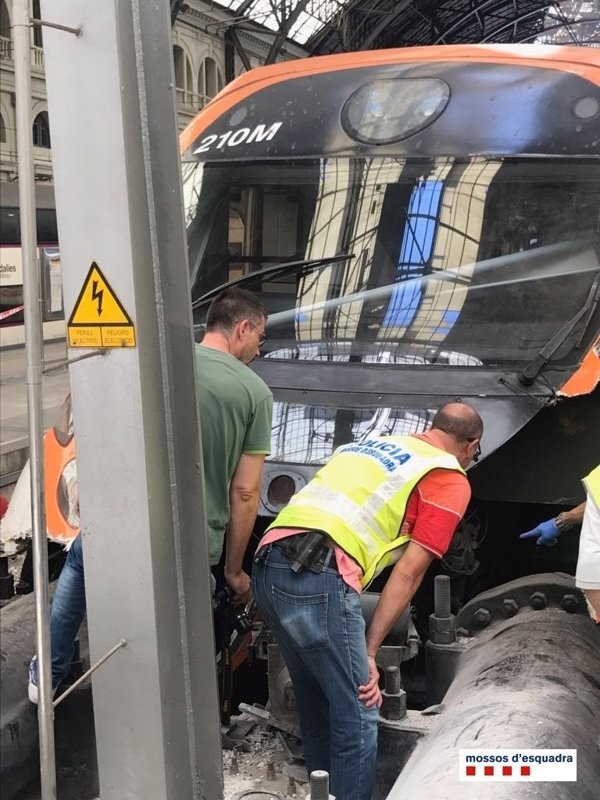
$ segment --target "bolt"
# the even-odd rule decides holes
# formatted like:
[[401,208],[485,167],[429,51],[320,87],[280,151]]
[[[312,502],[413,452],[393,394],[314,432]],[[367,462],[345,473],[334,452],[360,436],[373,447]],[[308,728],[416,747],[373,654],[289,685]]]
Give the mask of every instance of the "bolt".
[[456,634],[454,629],[455,619],[453,615],[446,617],[439,617],[435,614],[431,614],[429,618],[429,637],[432,642],[436,644],[448,644],[453,643],[456,639]]
[[472,619],[473,623],[476,627],[483,628],[487,627],[491,621],[491,614],[487,609],[482,607],[476,610],[473,614]]
[[449,576],[443,575],[437,575],[434,580],[434,612],[437,617],[446,618],[451,616],[451,584]]
[[401,678],[399,666],[391,666],[385,669],[385,691],[389,694],[398,694],[401,688]]
[[230,764],[230,773],[233,775],[237,775],[239,771],[239,766],[236,753],[234,749],[232,756],[232,758]]
[[529,601],[530,606],[535,610],[544,610],[547,606],[547,599],[545,593],[537,591],[530,596]]
[[297,793],[296,783],[293,776],[291,774],[288,779],[287,795],[294,797],[298,794]]
[[561,601],[561,608],[569,613],[577,613],[579,609],[579,602],[577,596],[570,594],[565,594]]
[[310,775],[310,796],[311,800],[329,800],[329,775],[327,771],[321,770],[314,770]]
[[266,779],[270,781],[276,780],[276,776],[275,767],[273,761],[268,761],[267,764]]
[[406,717],[406,693],[401,687],[401,674],[398,666],[391,666],[386,669],[385,676],[385,688],[382,694],[381,716],[386,719],[393,720],[398,720]]
[[515,615],[518,611],[519,606],[515,600],[511,598],[507,598],[503,600],[501,607],[501,612],[503,616],[509,618]]

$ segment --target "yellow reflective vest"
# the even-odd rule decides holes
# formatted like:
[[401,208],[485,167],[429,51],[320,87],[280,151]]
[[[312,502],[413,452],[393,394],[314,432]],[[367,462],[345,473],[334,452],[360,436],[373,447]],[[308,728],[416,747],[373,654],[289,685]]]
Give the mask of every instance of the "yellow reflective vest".
[[430,471],[441,468],[465,473],[456,458],[447,452],[413,436],[393,436],[389,437],[375,437],[340,447],[331,459],[300,492],[294,496],[269,528],[293,528],[322,530],[364,570],[361,582],[363,589],[385,568],[398,560],[410,535],[399,535],[410,495],[418,482]]
[[583,479],[583,483],[587,492],[592,498],[599,509],[600,509],[600,464]]

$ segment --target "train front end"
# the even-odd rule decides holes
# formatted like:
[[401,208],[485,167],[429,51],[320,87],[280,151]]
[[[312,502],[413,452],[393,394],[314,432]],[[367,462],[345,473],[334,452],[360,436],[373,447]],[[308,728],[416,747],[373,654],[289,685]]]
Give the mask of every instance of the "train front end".
[[[242,285],[258,293],[269,309],[268,338],[253,367],[274,391],[272,452],[265,465],[258,534],[340,445],[376,434],[407,434],[425,430],[441,404],[460,398],[477,409],[485,422],[481,460],[469,470],[474,500],[447,554],[430,573],[378,656],[380,670],[401,665],[409,707],[419,708],[448,696],[453,706],[419,752],[436,752],[441,781],[407,766],[408,795],[401,776],[390,797],[461,797],[465,785],[458,782],[452,748],[445,748],[444,729],[470,745],[471,716],[462,708],[467,695],[478,709],[478,692],[463,692],[469,663],[478,657],[495,660],[493,647],[513,647],[511,637],[546,640],[546,629],[588,638],[592,624],[571,579],[555,572],[574,573],[578,538],[564,536],[556,548],[534,548],[517,534],[584,498],[579,479],[597,463],[600,446],[600,62],[598,52],[570,48],[458,46],[393,50],[309,59],[256,70],[232,83],[182,134],[183,181],[195,324],[200,338],[209,301],[227,285]],[[593,783],[593,761],[585,750],[586,710],[572,705],[572,683],[591,668],[589,646],[583,642],[575,671],[569,654],[553,644],[551,659],[559,679],[542,672],[537,655],[519,671],[500,658],[491,690],[499,705],[490,715],[486,743],[497,740],[509,696],[522,698],[524,715],[539,713],[516,684],[529,678],[553,689],[558,717],[571,707],[585,785]],[[383,713],[377,798],[385,797],[414,743],[431,727],[409,715],[402,689],[392,701],[394,715]],[[296,730],[291,684],[276,646],[268,647],[270,722],[283,731]],[[449,576],[452,584],[434,601],[434,581]],[[511,732],[525,746],[531,739],[520,722]],[[511,782],[512,797],[530,797]],[[365,596],[365,616],[376,600]]]

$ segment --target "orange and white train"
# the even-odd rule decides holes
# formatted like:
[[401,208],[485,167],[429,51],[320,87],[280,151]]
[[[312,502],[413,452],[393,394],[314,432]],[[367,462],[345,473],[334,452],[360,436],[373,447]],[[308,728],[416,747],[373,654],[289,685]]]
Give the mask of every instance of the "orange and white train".
[[253,70],[234,81],[198,115],[181,135],[183,185],[195,321],[200,331],[209,300],[225,286],[239,284],[257,292],[269,308],[268,339],[254,367],[275,392],[271,456],[266,465],[261,514],[270,518],[339,445],[374,433],[409,433],[426,427],[440,404],[459,397],[476,407],[484,419],[483,460],[470,471],[473,488],[499,579],[515,570],[514,546],[497,547],[508,531],[506,509],[516,531],[533,504],[565,505],[581,499],[580,479],[597,461],[600,441],[600,50],[576,47],[468,45],[407,48],[310,58]]

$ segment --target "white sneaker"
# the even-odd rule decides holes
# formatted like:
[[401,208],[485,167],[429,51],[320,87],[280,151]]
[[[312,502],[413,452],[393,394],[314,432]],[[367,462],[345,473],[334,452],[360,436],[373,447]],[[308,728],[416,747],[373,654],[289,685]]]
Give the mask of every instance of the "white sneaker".
[[[37,656],[33,656],[30,662],[29,667],[28,697],[31,703],[38,705],[38,693],[37,676],[38,678],[37,669]],[[58,687],[53,687],[52,696],[54,699],[58,688]]]

